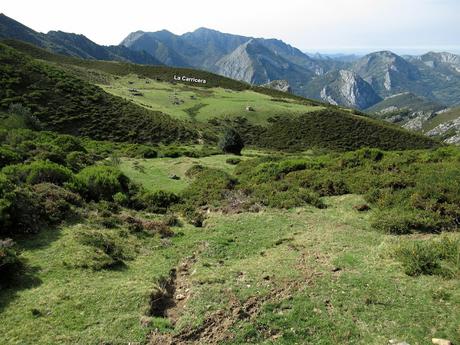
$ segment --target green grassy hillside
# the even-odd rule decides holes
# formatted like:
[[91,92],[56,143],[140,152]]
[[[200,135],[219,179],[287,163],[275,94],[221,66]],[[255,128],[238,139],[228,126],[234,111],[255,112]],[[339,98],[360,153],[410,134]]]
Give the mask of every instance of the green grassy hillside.
[[421,111],[426,112],[435,112],[441,110],[446,107],[429,100],[422,98],[410,93],[403,93],[398,95],[389,97],[385,99],[373,106],[365,110],[370,113],[378,113],[387,110],[386,114],[378,114],[381,116],[386,117],[393,116],[397,114],[404,114],[404,110],[408,114],[412,112],[417,112]]
[[[255,147],[294,150],[302,150],[314,147],[344,150],[350,150],[365,146],[393,149],[423,148],[437,146],[435,141],[362,116],[354,115],[351,111],[324,105],[289,94],[262,88],[253,88],[248,85],[205,72],[109,62],[80,60],[51,54],[29,45],[14,43],[44,60],[33,59],[5,45],[1,46],[0,55],[2,72],[1,107],[5,108],[14,103],[20,103],[29,108],[47,129],[86,136],[96,139],[145,143],[206,141],[215,143],[223,128],[230,125],[238,127],[247,144]],[[200,88],[195,85],[171,83],[174,74],[188,72],[199,78],[210,78],[205,87]]]
[[117,97],[111,96],[98,87],[75,77],[63,70],[34,60],[0,43],[0,108],[7,109],[11,104],[19,103],[31,110],[32,114],[38,118],[45,128],[65,133],[87,136],[97,139],[151,143],[178,141],[190,141],[198,139],[198,132],[183,123],[179,122],[160,112],[149,111]]
[[460,107],[456,107],[458,108],[453,108],[448,110],[448,111],[440,113],[433,118],[428,121],[424,124],[424,130],[428,131],[435,128],[436,127],[441,124],[444,123],[454,120],[460,117]]
[[[195,86],[162,82],[146,78],[140,78],[136,75],[129,75],[125,77],[113,78],[100,85],[106,92],[119,96],[145,108],[163,112],[177,119],[205,122],[214,118],[225,118],[244,117],[254,123],[266,123],[267,119],[279,115],[295,116],[313,111],[324,109],[326,107],[313,105],[309,106],[288,98],[282,98],[276,99],[264,94],[250,90],[237,91],[221,88],[204,88]],[[245,109],[250,106],[250,110]]]

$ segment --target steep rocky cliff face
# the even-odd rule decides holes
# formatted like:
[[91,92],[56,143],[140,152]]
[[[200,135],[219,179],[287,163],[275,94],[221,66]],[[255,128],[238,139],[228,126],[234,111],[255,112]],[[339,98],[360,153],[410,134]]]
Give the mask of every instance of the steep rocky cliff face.
[[360,59],[353,64],[352,70],[360,76],[371,85],[378,94],[383,97],[412,89],[414,83],[420,79],[420,73],[417,68],[399,56],[389,51],[383,51],[370,54]]
[[318,98],[331,104],[340,105],[361,109],[367,108],[375,104],[381,100],[372,87],[357,74],[347,70],[336,71],[330,72],[323,76],[317,78],[310,83],[306,91],[306,96],[314,98]]
[[279,80],[284,79],[288,81],[292,88],[300,93],[302,86],[308,82],[315,74],[308,69],[300,67],[284,58],[280,55],[273,52],[263,45],[259,40],[251,39],[234,50],[234,51],[217,61],[214,72],[235,79],[245,81],[252,84],[265,84],[275,80]]

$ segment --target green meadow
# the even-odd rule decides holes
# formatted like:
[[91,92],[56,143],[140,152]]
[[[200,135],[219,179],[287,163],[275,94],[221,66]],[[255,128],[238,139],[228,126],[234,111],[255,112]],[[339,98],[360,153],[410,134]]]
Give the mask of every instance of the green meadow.
[[[264,94],[248,90],[242,91],[220,88],[205,88],[188,85],[166,83],[147,78],[140,78],[134,74],[122,77],[111,78],[107,85],[103,84],[99,85],[107,92],[131,101],[136,104],[151,110],[162,112],[178,119],[205,122],[213,118],[244,117],[254,123],[263,124],[268,118],[284,114],[299,115],[325,108],[321,106],[309,106],[301,104],[298,101],[286,98],[282,99],[277,99]],[[250,107],[254,110],[247,111],[246,107]]]

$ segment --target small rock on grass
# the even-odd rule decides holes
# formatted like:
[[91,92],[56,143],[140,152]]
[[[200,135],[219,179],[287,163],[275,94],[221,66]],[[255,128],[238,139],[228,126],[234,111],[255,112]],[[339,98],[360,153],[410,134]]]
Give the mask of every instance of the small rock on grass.
[[432,338],[432,343],[436,345],[452,345],[452,342],[448,340],[444,339],[434,338]]
[[182,300],[186,298],[186,296],[182,294],[178,294],[176,297],[176,300]]
[[401,342],[395,339],[390,339],[388,343],[391,345],[410,345],[410,344],[404,341]]

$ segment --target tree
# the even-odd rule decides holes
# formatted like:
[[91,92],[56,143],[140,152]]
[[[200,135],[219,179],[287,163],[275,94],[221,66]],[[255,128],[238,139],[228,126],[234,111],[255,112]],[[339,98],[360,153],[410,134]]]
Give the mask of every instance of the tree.
[[231,128],[227,128],[219,141],[218,145],[221,150],[225,153],[230,153],[238,155],[241,155],[241,151],[244,147],[244,143],[241,137],[237,131],[235,129]]

